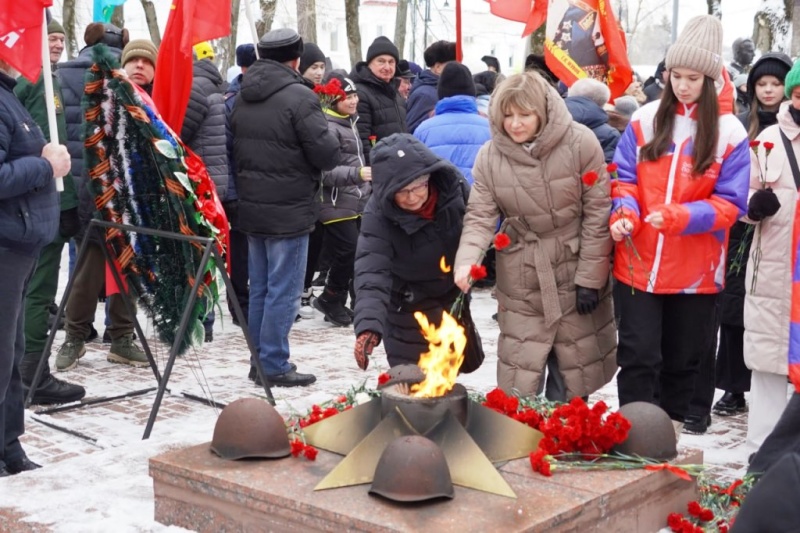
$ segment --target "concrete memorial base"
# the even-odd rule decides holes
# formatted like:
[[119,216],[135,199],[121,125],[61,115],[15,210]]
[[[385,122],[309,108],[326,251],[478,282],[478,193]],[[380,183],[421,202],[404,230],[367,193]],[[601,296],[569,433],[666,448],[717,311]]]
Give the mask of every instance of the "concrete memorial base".
[[[368,494],[369,484],[314,492],[314,487],[342,460],[341,456],[320,450],[315,462],[292,457],[276,460],[225,461],[213,454],[207,443],[162,454],[150,459],[150,474],[154,482],[155,518],[158,522],[202,532],[324,531],[403,532],[429,531],[438,532],[573,532],[584,531],[654,532],[665,526],[669,512],[685,512],[687,502],[697,498],[695,483],[685,481],[666,471],[651,472],[643,470],[580,472],[554,472],[551,478],[533,472],[527,459],[513,460],[499,467],[499,471],[516,493],[515,499],[455,486],[455,499],[413,504],[398,504]],[[684,449],[675,462],[687,464],[702,464],[702,451]]]

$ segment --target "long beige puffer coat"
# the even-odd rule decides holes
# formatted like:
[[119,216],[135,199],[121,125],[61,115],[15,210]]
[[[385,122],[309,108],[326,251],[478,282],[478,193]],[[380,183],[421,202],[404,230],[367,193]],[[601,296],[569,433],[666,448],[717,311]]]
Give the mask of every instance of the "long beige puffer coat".
[[[781,129],[791,142],[796,156],[800,161],[800,127],[793,120],[788,109],[790,102],[783,102],[778,115],[778,124],[768,127],[757,138],[761,143],[757,156],[753,155],[750,190],[751,194],[762,187],[760,174],[766,179],[766,185],[773,189],[781,205],[776,214],[761,221],[760,238],[758,225],[754,226],[746,274],[744,317],[744,357],[746,365],[752,370],[768,373],[788,375],[789,334],[791,311],[792,263],[792,235],[795,222],[798,194],[791,168],[780,133]],[[760,239],[761,245],[761,259],[759,263],[755,287],[751,284],[755,271],[754,257]],[[769,156],[765,155],[764,142],[773,142],[774,147]]]
[[[508,392],[514,389],[525,395],[535,394],[544,370],[549,353],[554,350],[569,397],[589,395],[610,381],[616,371],[616,335],[609,279],[609,258],[612,247],[608,226],[610,210],[609,183],[602,150],[592,131],[574,122],[563,101],[555,90],[550,89],[547,98],[547,120],[541,133],[529,148],[514,142],[504,133],[493,128],[492,139],[479,152],[473,171],[475,182],[470,196],[455,267],[480,263],[482,251],[490,246],[500,214],[505,218],[502,228],[511,238],[511,245],[497,253],[497,296],[499,307],[498,386]],[[591,315],[578,315],[576,308],[576,285],[600,290],[600,305]],[[583,184],[581,178],[588,171],[596,171],[601,177],[591,188]]]

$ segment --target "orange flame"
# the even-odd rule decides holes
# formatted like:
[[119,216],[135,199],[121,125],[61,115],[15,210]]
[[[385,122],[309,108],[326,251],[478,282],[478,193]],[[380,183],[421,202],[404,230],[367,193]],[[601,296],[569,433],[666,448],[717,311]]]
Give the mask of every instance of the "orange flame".
[[420,312],[415,312],[414,316],[420,325],[423,335],[429,344],[429,351],[421,355],[418,365],[426,376],[422,382],[411,387],[411,395],[415,397],[422,397],[427,398],[443,396],[452,389],[455,384],[459,369],[464,359],[464,351],[467,341],[464,329],[450,314],[444,311],[441,324],[438,328],[433,324],[429,323],[426,316]]
[[447,265],[446,262],[446,257],[443,255],[440,260],[440,268],[443,273],[449,273],[452,269],[452,267]]

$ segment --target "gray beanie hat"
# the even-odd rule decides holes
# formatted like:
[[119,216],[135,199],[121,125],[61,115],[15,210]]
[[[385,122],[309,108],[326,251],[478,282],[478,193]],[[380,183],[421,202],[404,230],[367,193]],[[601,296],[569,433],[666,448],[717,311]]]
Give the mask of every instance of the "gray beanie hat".
[[715,80],[720,77],[723,64],[722,55],[722,36],[723,30],[720,20],[710,15],[700,15],[689,20],[676,41],[668,50],[665,62],[667,69],[678,68],[685,68],[697,71]]

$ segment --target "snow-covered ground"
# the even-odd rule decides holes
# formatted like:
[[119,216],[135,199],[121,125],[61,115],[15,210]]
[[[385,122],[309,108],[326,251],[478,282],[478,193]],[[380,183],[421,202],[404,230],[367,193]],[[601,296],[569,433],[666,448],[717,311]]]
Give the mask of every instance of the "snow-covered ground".
[[[116,532],[151,531],[178,531],[152,521],[154,508],[152,482],[148,474],[148,458],[170,449],[210,441],[217,414],[215,408],[184,398],[183,392],[225,403],[244,396],[264,396],[264,392],[247,380],[249,355],[241,331],[232,325],[228,316],[221,316],[216,323],[214,341],[178,360],[150,440],[140,440],[156,393],[50,414],[37,414],[33,408],[27,412],[27,432],[23,440],[30,458],[45,465],[41,470],[0,479],[0,531]],[[352,354],[354,337],[351,328],[334,328],[317,315],[316,319],[300,321],[293,330],[291,340],[293,359],[301,371],[313,372],[318,382],[306,388],[272,389],[281,413],[302,412],[366,381],[374,388],[379,372],[388,368],[380,346],[367,373],[357,369]],[[157,386],[150,369],[134,369],[106,362],[107,346],[93,342],[75,370],[57,376],[86,386],[87,399],[114,395]],[[681,445],[704,449],[706,460],[720,476],[740,477],[747,454],[743,447],[747,416],[725,418],[715,417],[709,433],[703,436],[682,436]],[[495,384],[497,325],[491,318],[496,309],[489,290],[478,290],[475,295],[472,311],[488,354],[483,366],[476,372],[458,379],[468,388],[487,393]],[[616,387],[613,381],[591,398],[616,406]],[[153,351],[162,371],[168,354],[168,348],[152,340]],[[100,307],[94,327],[103,332],[103,314]],[[140,315],[149,340],[153,330]],[[64,332],[58,332],[54,350],[62,343]],[[51,428],[46,423],[72,431],[80,436]],[[67,280],[62,274],[62,290]]]

